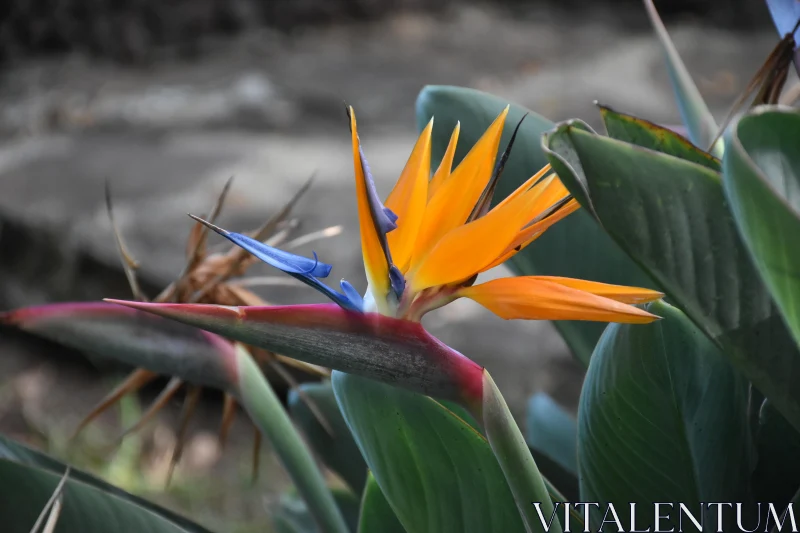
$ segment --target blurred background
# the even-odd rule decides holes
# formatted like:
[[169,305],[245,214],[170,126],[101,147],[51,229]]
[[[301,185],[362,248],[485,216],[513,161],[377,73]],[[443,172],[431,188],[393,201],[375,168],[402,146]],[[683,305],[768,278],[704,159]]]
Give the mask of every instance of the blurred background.
[[[6,0],[0,14],[0,309],[50,302],[130,296],[105,211],[103,183],[110,180],[119,225],[140,265],[143,283],[152,295],[175,278],[182,268],[190,221],[185,214],[207,212],[228,177],[235,177],[221,225],[236,232],[252,229],[280,208],[313,173],[316,181],[295,210],[299,234],[341,224],[343,233],[301,248],[334,265],[334,274],[364,288],[353,190],[352,165],[343,101],[355,106],[364,148],[383,196],[391,189],[415,140],[414,100],[424,84],[459,84],[495,93],[557,121],[577,117],[599,127],[594,100],[659,123],[680,123],[658,46],[639,0],[576,1],[322,0]],[[79,449],[68,447],[68,436],[86,413],[118,381],[120,369],[98,366],[77,353],[15,331],[0,329],[0,431],[67,459],[126,488],[190,515],[216,531],[266,531],[265,512],[289,481],[264,443],[258,483],[250,483],[251,427],[240,415],[224,455],[216,442],[221,396],[208,392],[193,422],[184,458],[168,491],[163,486],[180,406],[179,397],[142,433],[114,449],[114,438],[160,390],[156,386],[112,409],[82,434]],[[458,302],[428,316],[426,326],[438,337],[490,369],[516,415],[521,415],[526,397],[543,390],[572,410],[576,407],[583,373],[549,323],[504,322],[470,302]],[[681,0],[656,2],[672,37],[715,115],[722,116],[777,41],[764,4],[742,0]],[[271,303],[319,302],[318,294],[300,285],[258,289]],[[486,277],[505,274],[501,266]]]

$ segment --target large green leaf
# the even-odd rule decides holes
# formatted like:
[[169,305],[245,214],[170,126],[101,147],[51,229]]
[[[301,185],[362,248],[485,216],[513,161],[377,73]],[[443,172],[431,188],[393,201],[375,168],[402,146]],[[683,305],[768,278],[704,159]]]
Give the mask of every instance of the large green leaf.
[[[653,287],[652,281],[641,271],[597,225],[585,210],[579,210],[551,228],[534,243],[509,261],[508,266],[518,275],[556,275],[619,284]],[[473,89],[445,86],[429,86],[424,88],[418,97],[416,107],[417,124],[422,130],[432,116],[436,116],[432,140],[432,164],[435,169],[446,148],[452,130],[460,120],[461,130],[454,162],[459,162],[508,103],[500,98]],[[540,148],[540,135],[554,126],[552,122],[518,105],[511,104],[500,148],[506,146],[517,123],[527,113],[497,188],[496,201],[506,196],[549,162]],[[569,321],[553,322],[577,358],[587,364],[595,344],[606,325],[601,323]]]
[[[752,461],[752,443],[747,419],[748,385],[733,369],[716,346],[705,337],[682,312],[664,303],[653,303],[649,310],[665,318],[650,325],[610,325],[600,339],[588,370],[581,398],[578,427],[582,501],[612,503],[626,527],[630,522],[630,503],[641,504],[636,523],[639,531],[653,525],[652,502],[684,503],[699,518],[699,502],[746,502],[746,493]],[[713,531],[714,516],[705,516],[706,531]],[[715,516],[713,507],[708,513]]]
[[349,374],[334,372],[332,378],[333,387],[342,412],[376,481],[407,533],[476,533],[525,531],[507,482],[486,440],[468,424],[431,398]]
[[594,134],[582,122],[563,123],[541,140],[562,180],[581,202],[587,202],[604,228],[653,278],[672,303],[682,310],[706,335],[723,348],[729,358],[784,414],[796,427],[800,428],[800,367],[797,362],[797,349],[757,272],[739,235],[723,194],[721,176],[710,169],[688,161]]
[[[300,385],[299,391],[293,389],[289,394],[287,404],[292,418],[301,429],[312,447],[327,466],[335,472],[358,494],[362,493],[367,476],[367,467],[340,411],[330,382],[322,383],[307,383]],[[321,424],[308,402],[312,402],[332,431],[331,433]],[[303,400],[303,395],[308,401]]]
[[600,105],[600,112],[609,137],[688,160],[717,171],[721,170],[721,160],[698,148],[687,139],[672,130],[640,118],[615,111],[609,107]]
[[[769,288],[796,340],[800,344],[800,246],[797,239],[800,234],[800,152],[797,147],[800,136],[800,115],[797,111],[770,107],[763,107],[740,119],[731,127],[726,136],[726,153],[724,161],[725,190],[740,231],[764,281]],[[794,359],[794,363],[800,367],[800,359]]]
[[398,520],[391,507],[386,499],[372,474],[370,474],[367,480],[362,501],[359,522],[358,533],[407,533]]
[[[63,504],[55,532],[60,533],[105,533],[111,531],[122,533],[139,533],[145,531],[155,533],[209,533],[206,529],[185,518],[126,492],[79,470],[71,469],[63,494]],[[3,533],[28,533],[38,516],[57,486],[67,467],[56,460],[0,435],[0,514]]]
[[[800,254],[795,237],[800,229],[800,160],[796,147],[800,118],[796,111],[771,107],[761,107],[736,121],[726,134],[726,151],[723,165],[725,190],[741,234],[766,284],[769,288],[796,340],[800,340]],[[765,401],[760,413],[757,440],[759,458],[753,477],[754,489],[759,500],[785,504],[800,487],[800,435],[775,408],[771,401]]]

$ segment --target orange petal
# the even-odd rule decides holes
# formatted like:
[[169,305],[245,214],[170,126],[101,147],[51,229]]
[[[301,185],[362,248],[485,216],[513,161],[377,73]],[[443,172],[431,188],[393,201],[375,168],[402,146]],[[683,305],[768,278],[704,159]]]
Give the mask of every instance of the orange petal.
[[435,193],[451,174],[451,171],[460,130],[460,121],[456,124],[443,157],[439,166],[429,184],[428,191],[428,199],[432,198]]
[[[580,207],[575,201],[571,201],[556,212],[541,220],[522,228],[505,251],[494,261],[483,270],[488,270],[506,261],[541,235],[551,226],[576,210]],[[527,222],[534,220],[570,194],[557,175],[552,174],[537,183],[532,189],[538,191],[537,198],[530,210],[530,218]],[[547,165],[496,207],[497,209],[521,193],[521,189],[537,181],[551,167]]]
[[[528,218],[525,223],[530,223],[569,194],[568,190],[563,185],[555,174],[541,178],[550,168],[549,163],[494,208],[497,209],[502,208],[506,203],[511,201],[530,189],[536,193],[536,201],[530,206]],[[564,212],[554,213],[557,218],[549,219],[549,223],[538,222],[522,228],[505,251],[483,271],[503,263],[536,238],[548,227],[579,207],[579,206],[563,206]]]
[[506,107],[464,158],[448,179],[444,181],[430,200],[426,209],[424,220],[416,242],[413,257],[414,262],[424,257],[443,236],[465,222],[482,193],[492,174],[500,140],[509,108]]
[[535,188],[542,186],[541,190],[537,196],[537,200],[531,209],[530,213],[531,217],[527,222],[529,223],[535,220],[560,201],[567,197],[570,193],[557,176],[553,173]]
[[504,252],[490,265],[485,268],[484,271],[494,267],[508,260],[543,234],[550,227],[581,207],[576,200],[572,199],[559,210],[546,218],[522,229]]
[[472,299],[504,319],[563,320],[577,320],[628,323],[648,323],[660,318],[639,308],[555,282],[529,277],[516,277],[496,279],[479,285],[459,289],[457,295]]
[[360,141],[358,136],[356,119],[354,110],[350,106],[349,111],[356,189],[358,211],[363,261],[367,278],[371,289],[380,297],[376,297],[376,303],[380,306],[385,299],[379,296],[385,296],[390,291],[389,272],[389,266],[382,247],[380,238],[371,213],[366,180],[367,179],[360,155]]
[[609,284],[585,280],[571,278],[548,276],[530,276],[530,278],[554,283],[614,300],[622,303],[631,304],[641,304],[655,301],[664,297],[663,293],[654,290],[643,288]]
[[535,184],[535,188],[544,189],[553,181],[554,173],[541,181],[542,182],[537,183],[546,173],[550,171],[550,164],[547,164],[508,196],[495,206],[500,207],[505,203],[512,200],[529,189]]
[[530,207],[536,200],[538,191],[532,189],[500,207],[496,207],[484,216],[447,233],[418,264],[408,277],[412,291],[417,292],[429,287],[448,284],[466,279],[481,271],[498,257],[508,246],[529,217]]
[[575,199],[571,199],[560,209],[545,218],[534,223],[524,228],[518,235],[513,244],[514,246],[518,246],[522,249],[540,236],[553,225],[579,209],[581,206]]
[[432,119],[420,135],[401,175],[397,183],[385,202],[386,207],[392,210],[398,217],[397,228],[391,232],[387,234],[387,238],[393,262],[404,273],[410,261],[414,244],[424,216],[428,193],[428,185],[430,174],[431,135],[433,123]]

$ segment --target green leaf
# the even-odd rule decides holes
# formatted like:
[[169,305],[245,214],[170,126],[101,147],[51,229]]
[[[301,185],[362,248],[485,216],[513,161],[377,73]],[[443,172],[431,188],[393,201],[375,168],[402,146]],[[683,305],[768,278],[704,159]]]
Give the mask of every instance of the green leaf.
[[[597,225],[586,210],[581,209],[552,227],[529,247],[514,256],[507,264],[517,275],[553,275],[653,288],[652,282]],[[473,89],[445,86],[429,86],[424,88],[418,97],[416,105],[417,123],[420,129],[424,128],[431,116],[435,116],[432,144],[432,164],[435,169],[445,150],[453,128],[460,120],[461,130],[454,162],[458,163],[508,103],[502,99]],[[518,105],[511,104],[501,143],[501,150],[506,146],[518,121],[528,112],[497,187],[495,201],[501,200],[549,162],[540,147],[540,136],[554,126],[552,122]],[[558,321],[554,324],[576,357],[587,365],[594,345],[605,327],[603,323],[571,321]]]
[[[683,121],[687,128],[692,142],[703,149],[709,148],[718,132],[718,127],[705,102],[690,75],[659,16],[652,0],[645,0],[645,6],[652,25],[662,47],[670,79]],[[711,151],[719,158],[722,154],[723,147],[721,142],[717,142]]]
[[793,110],[770,107],[762,107],[734,123],[726,136],[726,154],[724,162],[724,174],[725,190],[741,234],[765,283],[770,290],[797,342],[800,343],[800,247],[797,242],[800,229],[800,154],[796,143],[800,135],[800,114]]
[[671,302],[679,308],[710,338],[722,348],[733,363],[766,397],[771,398],[795,427],[800,427],[800,365],[796,364],[797,349],[757,272],[739,235],[723,194],[721,176],[708,168],[674,157],[587,132],[585,124],[563,123],[541,140],[569,191],[585,192],[601,225],[652,277]]
[[667,154],[705,166],[715,171],[721,171],[721,161],[708,153],[698,148],[688,140],[670,129],[664,127],[634,116],[617,112],[606,106],[599,105],[600,112],[609,137],[625,142]]
[[362,500],[358,533],[406,533],[406,531],[400,523],[377,483],[373,475],[370,473],[367,479],[366,486]]
[[[367,467],[340,411],[330,382],[322,383],[305,383],[299,386],[299,392],[293,389],[288,396],[287,404],[291,417],[301,429],[312,447],[326,465],[343,479],[357,495],[362,493],[367,476]],[[319,413],[329,425],[333,434],[331,435],[315,416],[307,402],[302,399],[303,394],[319,409]]]
[[474,416],[465,408],[454,402],[446,400],[437,400],[443,407],[450,411],[456,416],[468,424],[479,433],[484,436],[485,436],[484,430],[476,420]]
[[[63,494],[63,504],[55,532],[60,533],[104,533],[111,531],[122,533],[139,533],[145,531],[155,533],[209,533],[206,529],[185,518],[145,500],[137,497],[79,470],[71,469]],[[2,519],[2,530],[11,533],[30,531],[42,509],[61,479],[67,467],[63,463],[0,435],[0,515]]]
[[333,372],[332,381],[337,401],[371,471],[399,520],[408,533],[476,533],[525,531],[508,485],[487,441],[468,424],[431,398],[349,374]]
[[[624,525],[630,524],[630,503],[636,503],[649,510],[637,513],[637,530],[652,526],[652,502],[681,502],[699,519],[699,502],[747,502],[746,493],[752,461],[752,443],[747,419],[748,385],[732,368],[719,350],[677,309],[661,302],[650,305],[650,311],[665,318],[649,325],[610,325],[598,344],[586,377],[580,403],[578,427],[582,501],[608,503],[613,503]],[[716,512],[712,507],[705,519],[713,523]],[[660,529],[669,531],[669,524]]]
[[238,380],[238,400],[251,419],[266,437],[280,461],[289,474],[297,490],[316,522],[324,533],[348,533],[348,526],[307,445],[297,431],[279,399],[256,363],[242,344],[237,343],[235,348]]
[[764,401],[759,414],[756,446],[758,458],[753,476],[753,487],[757,501],[774,503],[777,508],[787,504],[800,487],[800,435],[775,408],[771,401]]
[[[281,495],[278,506],[273,512],[272,520],[277,533],[322,533],[315,521],[304,500],[295,493]],[[351,532],[356,533],[358,527],[360,502],[358,497],[348,489],[332,488],[331,491],[338,506],[348,525]]]

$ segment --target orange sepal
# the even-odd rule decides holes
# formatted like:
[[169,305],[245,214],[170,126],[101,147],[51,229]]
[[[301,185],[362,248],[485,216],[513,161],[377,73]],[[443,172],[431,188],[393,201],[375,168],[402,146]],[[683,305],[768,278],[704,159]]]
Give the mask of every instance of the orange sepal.
[[648,312],[633,306],[558,283],[531,277],[514,277],[497,279],[481,284],[459,289],[456,295],[472,299],[504,319],[559,320],[575,320],[647,324],[660,318]]

